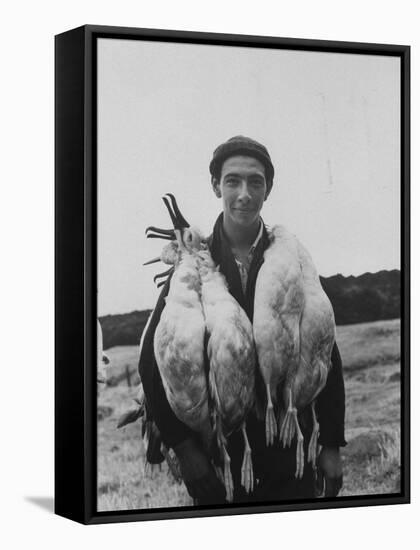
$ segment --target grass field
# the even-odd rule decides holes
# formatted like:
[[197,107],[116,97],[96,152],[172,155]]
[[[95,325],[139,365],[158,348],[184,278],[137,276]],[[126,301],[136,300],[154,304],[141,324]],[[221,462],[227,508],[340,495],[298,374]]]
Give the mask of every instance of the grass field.
[[[346,438],[348,445],[343,449],[344,483],[341,495],[359,495],[393,493],[400,491],[400,320],[378,322],[338,327],[337,341],[343,360],[346,391]],[[129,346],[109,349],[107,353],[111,360],[110,377],[114,385],[105,388],[98,397],[98,511],[122,510],[190,505],[191,501],[183,486],[176,483],[168,473],[166,464],[152,472],[145,472],[144,459],[145,448],[141,439],[140,421],[120,429],[116,428],[117,420],[133,403],[132,398],[136,396],[138,348]],[[128,387],[127,376],[132,386]]]

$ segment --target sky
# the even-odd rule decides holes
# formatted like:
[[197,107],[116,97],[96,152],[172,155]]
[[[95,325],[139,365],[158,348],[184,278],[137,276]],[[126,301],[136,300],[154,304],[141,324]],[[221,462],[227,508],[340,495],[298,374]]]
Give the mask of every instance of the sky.
[[320,275],[357,275],[369,271],[400,268],[400,60],[394,57],[152,42],[131,40],[99,39],[98,48],[98,315],[153,308],[159,292],[153,282],[153,276],[166,268],[163,264],[141,265],[159,254],[165,241],[145,239],[144,229],[150,225],[170,227],[169,217],[161,198],[167,192],[173,192],[186,219],[209,235],[221,208],[221,201],[213,194],[208,167],[215,147],[235,135],[246,135],[263,143],[268,149],[275,168],[273,189],[262,210],[262,217],[267,225],[283,224],[297,236],[310,252]]

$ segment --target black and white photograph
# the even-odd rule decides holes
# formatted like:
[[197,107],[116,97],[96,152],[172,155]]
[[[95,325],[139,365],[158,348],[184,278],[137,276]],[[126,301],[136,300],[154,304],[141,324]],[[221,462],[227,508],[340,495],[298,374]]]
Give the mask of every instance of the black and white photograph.
[[114,2],[78,0],[68,3],[24,1],[4,4],[2,42],[2,248],[2,525],[1,548],[140,550],[253,550],[260,548],[347,550],[411,548],[418,535],[420,480],[415,468],[420,459],[419,332],[420,221],[419,151],[420,41],[416,4],[410,0],[390,4],[379,0],[281,2],[277,0]]
[[102,37],[97,39],[96,77],[97,369],[96,512],[222,507],[307,502],[315,509],[320,501],[402,494],[402,312],[402,142],[401,57],[397,55],[284,47],[265,47]]

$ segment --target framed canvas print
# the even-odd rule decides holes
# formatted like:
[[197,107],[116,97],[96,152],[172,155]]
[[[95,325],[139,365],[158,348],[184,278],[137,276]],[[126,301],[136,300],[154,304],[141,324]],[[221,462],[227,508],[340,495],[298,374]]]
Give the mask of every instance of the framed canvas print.
[[55,513],[83,523],[95,523],[404,503],[409,503],[409,106],[410,50],[407,46],[89,26],[56,35],[56,252]]

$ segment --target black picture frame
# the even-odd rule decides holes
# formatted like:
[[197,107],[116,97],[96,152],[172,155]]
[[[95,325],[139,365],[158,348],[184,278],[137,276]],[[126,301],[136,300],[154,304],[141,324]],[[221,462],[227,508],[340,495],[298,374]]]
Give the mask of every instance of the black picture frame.
[[[55,213],[55,513],[85,524],[271,512],[409,503],[410,497],[410,227],[410,46],[221,34],[86,25],[55,36]],[[401,304],[401,493],[375,496],[326,498],[312,501],[257,505],[253,504],[205,507],[163,508],[148,510],[101,512],[96,511],[96,350],[96,300],[95,283],[97,276],[96,245],[97,239],[96,184],[96,47],[98,38],[109,38],[226,46],[231,45],[256,48],[268,48],[390,56],[399,57],[401,65]]]

